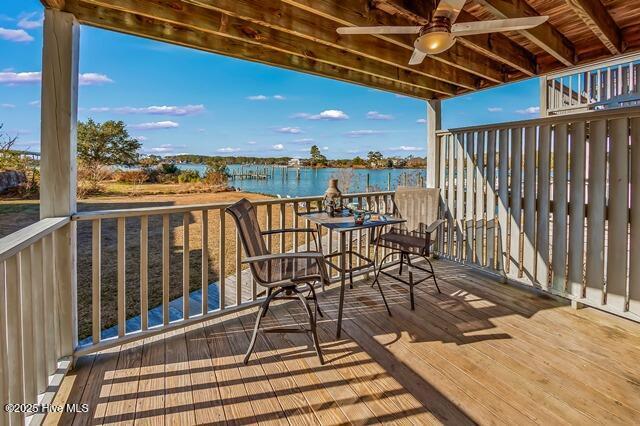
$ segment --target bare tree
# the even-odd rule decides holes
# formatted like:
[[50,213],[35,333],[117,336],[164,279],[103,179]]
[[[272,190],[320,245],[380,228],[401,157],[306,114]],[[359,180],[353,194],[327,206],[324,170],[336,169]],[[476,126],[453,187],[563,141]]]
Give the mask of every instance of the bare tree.
[[16,141],[17,141],[18,137],[17,135],[13,137],[9,136],[5,131],[3,131],[4,124],[0,122],[0,153],[5,153],[11,150]]

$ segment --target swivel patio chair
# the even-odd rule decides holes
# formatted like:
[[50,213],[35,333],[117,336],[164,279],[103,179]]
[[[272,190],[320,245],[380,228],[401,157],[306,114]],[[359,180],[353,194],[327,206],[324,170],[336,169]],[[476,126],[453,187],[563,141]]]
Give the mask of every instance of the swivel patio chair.
[[[395,195],[396,214],[407,221],[401,225],[393,227],[383,232],[377,237],[375,246],[376,258],[380,248],[385,247],[392,250],[378,263],[372,286],[378,282],[381,274],[392,278],[409,287],[411,310],[415,309],[414,294],[414,286],[432,278],[438,292],[440,293],[434,268],[429,258],[431,254],[431,247],[436,240],[435,235],[444,223],[445,219],[438,219],[439,203],[440,196],[438,188],[419,188],[399,187]],[[395,263],[385,264],[388,258],[400,255],[400,265],[398,273],[389,273],[386,269],[394,267]],[[413,274],[419,270],[427,275],[416,281]],[[408,281],[402,278],[403,268],[406,263],[408,274]],[[425,260],[428,266],[415,265],[414,260]]]
[[[317,301],[314,284],[318,283],[327,284],[329,279],[323,254],[317,251],[310,251],[291,253],[270,253],[263,236],[271,234],[294,233],[308,233],[312,235],[317,247],[316,230],[308,228],[282,229],[277,230],[261,231],[258,220],[255,207],[246,199],[242,199],[225,209],[231,214],[239,231],[240,238],[246,257],[242,262],[250,265],[250,270],[255,281],[266,289],[267,295],[258,312],[251,340],[243,361],[246,365],[255,346],[258,330],[265,333],[274,332],[302,332],[311,334],[314,347],[321,364],[324,363],[316,331],[316,319],[318,315],[323,316]],[[267,328],[260,330],[261,319],[267,314],[269,306],[272,301],[281,299],[298,300],[302,303],[309,319],[309,329],[291,328]],[[314,311],[309,304],[311,300],[314,304]],[[308,289],[308,294],[303,294]]]

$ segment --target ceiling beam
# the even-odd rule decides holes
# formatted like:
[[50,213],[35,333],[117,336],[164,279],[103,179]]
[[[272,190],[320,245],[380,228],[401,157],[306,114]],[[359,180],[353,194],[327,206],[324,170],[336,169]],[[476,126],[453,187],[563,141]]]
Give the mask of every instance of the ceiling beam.
[[89,4],[80,0],[67,0],[65,10],[75,15],[80,23],[106,29],[151,39],[237,58],[321,76],[422,99],[431,99],[436,97],[435,93],[427,89],[325,63],[307,56],[299,56],[267,48],[263,48],[255,42],[251,42],[207,32],[199,31],[190,27],[101,6]]
[[[372,6],[373,1],[353,0],[280,0],[283,2],[317,16],[333,21],[337,26],[408,25],[414,25],[415,23],[398,16],[392,16]],[[458,75],[472,73],[483,78],[495,83],[505,82],[504,74],[499,64],[493,63],[475,52],[460,46],[454,46],[450,50],[442,54],[427,57],[421,66],[411,68],[420,70],[431,69],[439,63],[454,67],[459,71]],[[380,39],[404,49],[403,58],[403,63],[407,64],[413,50],[416,36],[412,35],[376,35],[368,37]],[[351,39],[360,43],[368,36],[351,36],[343,36],[339,39],[341,44]],[[476,83],[476,88],[482,84]],[[464,58],[472,58],[468,61]]]
[[52,9],[63,9],[65,5],[65,0],[41,0],[41,4],[42,3],[44,7]]
[[602,42],[613,55],[624,53],[625,47],[622,35],[618,26],[600,0],[565,0],[568,6],[574,10],[575,12],[591,30]]
[[221,13],[216,10],[207,9],[178,1],[168,2],[164,0],[82,0],[87,3],[110,8],[168,22],[174,24],[187,26],[195,30],[249,42],[287,53],[308,57],[332,65],[344,67],[354,71],[366,73],[432,90],[444,95],[452,95],[456,93],[456,86],[425,76],[414,73],[410,70],[401,70],[396,66],[363,57],[341,49],[328,49],[312,40],[305,39],[261,25]]
[[[427,86],[442,93],[451,94],[451,90],[456,90],[450,85],[455,84],[469,89],[476,88],[477,79],[469,74],[458,71],[438,62],[432,61],[418,67],[408,66],[409,52],[396,48],[396,46],[376,38],[368,37],[348,37],[337,35],[336,28],[340,25],[333,21],[302,10],[278,0],[261,0],[259,4],[252,0],[184,0],[182,1],[205,9],[204,14],[214,11],[282,32],[291,36],[302,38],[304,43],[310,47],[315,46],[315,50],[326,50],[325,46],[358,55],[373,61],[378,61],[399,68],[404,72],[418,74],[432,80],[440,80],[440,84]],[[368,72],[363,62],[361,71]],[[342,60],[342,56],[337,56],[338,60]]]
[[[530,76],[537,74],[537,69],[535,56],[525,49],[502,34],[489,34],[460,37],[456,45],[464,46],[478,53],[481,59],[475,58],[476,63],[486,62],[486,58],[499,62]],[[373,0],[373,6],[390,14],[400,15],[410,22],[424,25],[429,22],[428,16],[425,12],[424,2],[412,0]],[[455,22],[468,22],[479,21],[474,16],[462,10]],[[425,3],[429,4],[434,0],[425,0]]]
[[[528,30],[519,31],[522,35],[554,57],[557,60],[567,66],[571,66],[576,63],[576,58],[575,47],[567,38],[548,22],[546,22],[536,27]],[[539,16],[539,14],[527,3],[523,0],[474,0],[498,19],[502,19]]]

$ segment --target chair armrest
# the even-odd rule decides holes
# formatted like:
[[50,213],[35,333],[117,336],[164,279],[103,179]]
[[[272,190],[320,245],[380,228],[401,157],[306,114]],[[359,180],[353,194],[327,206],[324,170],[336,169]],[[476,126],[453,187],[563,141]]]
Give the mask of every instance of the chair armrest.
[[308,228],[288,228],[284,229],[276,229],[272,230],[264,231],[260,234],[265,235],[269,235],[283,233],[316,233],[317,231],[316,229]]
[[276,253],[264,255],[249,257],[242,260],[242,263],[250,263],[273,260],[284,259],[319,259],[324,260],[324,255],[319,252],[292,252],[290,253]]
[[429,225],[425,231],[425,232],[430,234],[434,232],[447,221],[443,219],[439,219]]

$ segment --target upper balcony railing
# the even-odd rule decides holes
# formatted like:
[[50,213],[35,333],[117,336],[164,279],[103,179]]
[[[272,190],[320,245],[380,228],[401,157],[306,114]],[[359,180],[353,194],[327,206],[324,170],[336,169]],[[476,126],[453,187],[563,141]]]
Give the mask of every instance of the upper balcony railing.
[[541,95],[546,102],[546,109],[543,101],[542,110],[543,116],[583,112],[633,106],[640,105],[640,54],[636,54],[619,57],[615,60],[577,68],[571,70],[542,77],[545,81],[542,87],[545,92]]

